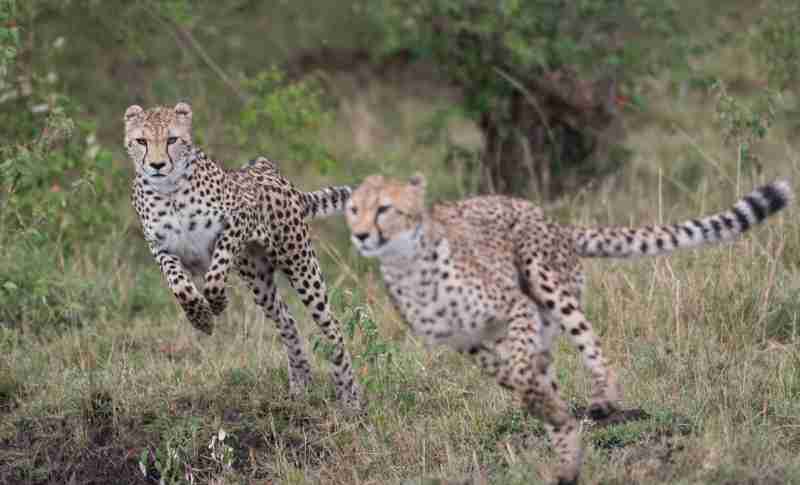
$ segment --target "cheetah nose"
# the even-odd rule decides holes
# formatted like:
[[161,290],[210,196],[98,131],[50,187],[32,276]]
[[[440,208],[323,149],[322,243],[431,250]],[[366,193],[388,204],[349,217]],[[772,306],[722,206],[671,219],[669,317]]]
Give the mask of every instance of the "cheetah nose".
[[152,162],[154,163],[150,163],[150,165],[153,169],[158,170],[159,170],[165,166],[166,166],[166,162]]
[[369,237],[369,233],[365,232],[360,233],[354,234],[354,237],[358,239],[359,241],[363,242]]

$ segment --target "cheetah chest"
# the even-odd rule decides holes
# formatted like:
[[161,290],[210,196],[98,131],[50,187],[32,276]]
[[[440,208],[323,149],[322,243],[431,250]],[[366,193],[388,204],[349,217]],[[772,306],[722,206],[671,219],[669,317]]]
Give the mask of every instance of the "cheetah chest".
[[180,210],[168,210],[153,223],[156,239],[165,250],[179,258],[186,269],[193,275],[199,275],[205,273],[209,267],[216,242],[224,227],[224,219],[218,211],[208,208],[193,207]]
[[458,350],[466,350],[479,344],[498,339],[505,334],[507,327],[506,323],[499,315],[490,295],[483,286],[471,278],[462,276],[451,266],[449,267],[420,267],[405,271],[401,274],[385,275],[386,282],[390,282],[388,288],[398,309],[414,332],[421,337],[430,345],[445,345]]

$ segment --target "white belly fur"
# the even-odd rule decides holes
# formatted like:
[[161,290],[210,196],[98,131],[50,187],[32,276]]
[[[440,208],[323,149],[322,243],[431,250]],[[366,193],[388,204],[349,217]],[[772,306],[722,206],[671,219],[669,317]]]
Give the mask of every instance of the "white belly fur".
[[[206,227],[207,219],[181,217],[181,214],[171,214],[160,221],[158,230],[165,238],[162,243],[170,254],[176,255],[181,261],[186,269],[194,275],[203,274],[208,270],[216,241],[222,230],[222,225],[220,221],[212,221],[211,227]],[[193,220],[195,224],[193,230],[189,230]],[[171,226],[171,230],[165,228]]]

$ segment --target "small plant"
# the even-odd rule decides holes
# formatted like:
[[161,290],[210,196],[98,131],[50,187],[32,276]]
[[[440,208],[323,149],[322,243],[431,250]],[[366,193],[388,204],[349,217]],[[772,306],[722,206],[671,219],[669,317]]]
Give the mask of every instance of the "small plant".
[[139,457],[139,468],[144,477],[156,481],[161,485],[166,485],[178,483],[186,483],[193,485],[196,481],[196,473],[192,464],[198,453],[194,443],[199,430],[199,420],[191,419],[165,430],[162,434],[162,441],[158,446],[144,448]]
[[746,105],[730,95],[724,82],[718,79],[712,86],[712,91],[716,96],[716,120],[722,130],[725,144],[734,148],[737,153],[737,166],[739,170],[743,169],[749,172],[754,168],[757,173],[761,173],[763,167],[754,149],[766,136],[769,129],[774,122],[776,117],[778,97],[776,93],[767,90],[755,106]]
[[323,90],[319,79],[313,76],[295,81],[287,80],[285,73],[277,68],[273,67],[245,81],[243,85],[251,95],[242,111],[238,133],[239,142],[244,146],[257,146],[259,151],[270,158],[288,158],[300,161],[314,161],[323,173],[332,169],[335,163],[331,155],[321,143],[315,141],[321,128],[331,121],[331,112],[325,107]]
[[4,95],[3,91],[7,88],[6,83],[11,67],[14,63],[19,47],[20,42],[19,37],[19,29],[16,24],[16,0],[0,0],[0,96]]
[[[348,339],[361,341],[359,346],[354,349],[352,354],[353,364],[356,373],[362,376],[365,387],[374,389],[381,382],[382,376],[376,371],[384,364],[391,363],[397,351],[395,344],[385,340],[380,334],[378,325],[373,317],[369,307],[364,303],[360,294],[355,291],[335,289],[331,291],[330,299],[334,308],[341,308],[345,310],[341,319],[344,332]],[[312,340],[314,350],[328,356],[332,349],[329,344],[318,337]]]
[[[179,449],[174,448],[167,444],[165,450],[154,450],[150,448],[145,448],[140,455],[139,460],[139,468],[144,478],[155,481],[160,485],[167,485],[175,483],[179,483],[181,479],[192,485],[196,482],[191,466],[183,462]],[[183,475],[180,473],[183,468]]]
[[211,440],[208,446],[211,454],[211,458],[217,469],[217,473],[224,473],[232,470],[235,457],[234,454],[234,448],[225,441],[229,435],[224,429],[220,428],[218,432],[212,436]]

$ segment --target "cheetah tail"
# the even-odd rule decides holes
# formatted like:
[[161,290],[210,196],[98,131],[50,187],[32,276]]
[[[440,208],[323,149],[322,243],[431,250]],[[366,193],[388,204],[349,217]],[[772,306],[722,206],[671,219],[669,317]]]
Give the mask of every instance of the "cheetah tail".
[[620,258],[662,255],[678,249],[731,241],[754,226],[762,222],[768,217],[788,206],[793,201],[793,193],[788,181],[777,180],[756,189],[741,199],[727,211],[675,224],[656,225],[638,228],[614,227],[574,227],[574,235],[579,257],[599,257]]
[[337,186],[333,187],[328,187],[315,191],[302,193],[302,198],[305,205],[304,216],[307,219],[339,214],[344,211],[345,204],[350,197],[352,190],[349,186]]

